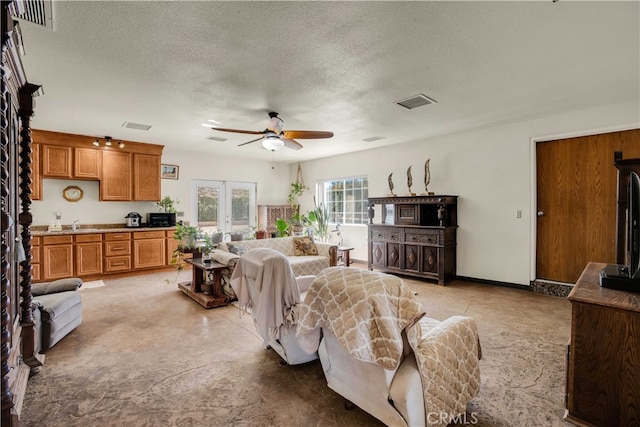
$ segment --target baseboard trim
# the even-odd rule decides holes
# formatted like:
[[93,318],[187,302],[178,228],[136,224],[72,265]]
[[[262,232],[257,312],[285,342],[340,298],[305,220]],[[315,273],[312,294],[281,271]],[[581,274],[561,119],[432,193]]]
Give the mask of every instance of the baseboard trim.
[[532,291],[531,286],[524,285],[508,282],[497,281],[493,280],[483,279],[465,276],[455,276],[455,279],[479,283],[512,288],[528,291]]

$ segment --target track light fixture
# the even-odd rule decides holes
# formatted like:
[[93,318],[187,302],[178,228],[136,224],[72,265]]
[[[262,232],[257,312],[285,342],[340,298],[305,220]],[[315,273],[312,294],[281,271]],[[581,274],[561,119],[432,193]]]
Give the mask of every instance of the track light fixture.
[[97,137],[96,139],[93,143],[94,146],[97,147],[100,145],[99,139]]
[[[102,139],[104,139],[104,146],[109,147],[113,146],[114,142],[110,136],[106,136]],[[96,147],[100,147],[101,143],[101,138],[96,137],[96,138],[92,143],[92,145]],[[118,141],[120,142],[117,142],[118,147],[121,149],[125,147],[125,143],[122,141]]]
[[111,146],[112,144],[111,137],[109,136],[105,136],[105,141],[106,139],[105,144],[107,146]]

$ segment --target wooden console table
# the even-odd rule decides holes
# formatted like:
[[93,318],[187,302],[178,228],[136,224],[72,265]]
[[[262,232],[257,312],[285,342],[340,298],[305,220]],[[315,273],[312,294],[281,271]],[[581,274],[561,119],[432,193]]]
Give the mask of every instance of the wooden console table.
[[178,284],[178,289],[205,308],[213,308],[229,305],[229,299],[224,293],[222,289],[222,270],[227,266],[213,261],[209,262],[203,262],[201,258],[196,258],[192,259],[183,260],[193,266],[192,272],[193,274],[191,282],[183,282]]
[[585,269],[568,297],[572,307],[571,335],[568,347],[565,420],[580,426],[640,426],[640,300],[640,293],[603,288],[599,284],[599,272],[605,264],[597,263],[589,263]]

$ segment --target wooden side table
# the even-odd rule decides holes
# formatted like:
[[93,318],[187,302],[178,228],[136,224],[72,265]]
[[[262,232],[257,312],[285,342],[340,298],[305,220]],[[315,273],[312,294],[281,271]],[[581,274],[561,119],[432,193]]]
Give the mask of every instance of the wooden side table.
[[[183,282],[178,284],[178,289],[205,308],[213,308],[229,305],[229,298],[224,293],[222,289],[222,270],[227,266],[213,261],[209,262],[203,262],[201,258],[195,258],[183,260],[193,266],[192,272],[193,274],[191,282]],[[211,286],[211,292],[207,292],[202,288]]]
[[347,267],[349,267],[351,263],[350,258],[350,251],[354,249],[355,248],[351,247],[339,246],[337,249],[338,253],[338,257],[339,261],[338,261],[337,265],[343,265]]

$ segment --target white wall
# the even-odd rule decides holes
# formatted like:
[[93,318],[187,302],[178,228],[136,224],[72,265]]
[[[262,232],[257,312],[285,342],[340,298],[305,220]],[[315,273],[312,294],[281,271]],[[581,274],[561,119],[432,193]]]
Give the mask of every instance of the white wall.
[[[535,276],[535,154],[533,141],[640,127],[640,110],[638,102],[562,114],[449,135],[302,163],[304,182],[311,187],[320,179],[367,175],[369,180],[371,198],[388,194],[387,176],[393,172],[396,194],[407,194],[406,169],[412,165],[414,185],[413,192],[423,192],[423,168],[425,160],[430,157],[431,181],[429,191],[459,196],[458,217],[457,274],[468,277],[527,285]],[[206,155],[166,148],[163,154],[163,163],[180,165],[179,180],[162,180],[162,195],[180,199],[177,209],[185,212],[185,219],[190,220],[191,210],[188,202],[191,179],[256,182],[258,187],[258,204],[285,204],[290,187],[296,176],[297,164],[277,164],[273,171],[271,162],[252,161]],[[98,183],[86,181],[64,181],[44,179],[43,200],[33,202],[34,225],[48,225],[56,211],[62,212],[64,225],[79,217],[84,223],[122,223],[127,212],[136,211],[144,215],[156,208],[152,202],[98,202]],[[367,226],[344,226],[345,245],[353,246],[352,259],[367,260]],[[79,185],[85,192],[84,200],[76,203],[66,202],[62,197],[62,189],[67,185]],[[310,190],[300,198],[302,212],[312,209],[314,191]],[[522,210],[522,219],[515,218],[516,210]],[[337,237],[332,233],[332,241],[337,242]]]
[[[577,135],[640,127],[640,111],[637,103],[632,103],[569,113],[434,138],[426,140],[311,161],[302,163],[304,179],[308,186],[322,179],[366,175],[369,180],[369,195],[374,198],[389,194],[387,176],[393,172],[394,192],[399,195],[408,194],[406,171],[411,164],[414,184],[412,190],[418,194],[424,191],[424,162],[430,157],[431,182],[428,189],[438,194],[458,195],[457,274],[463,276],[526,285],[534,278],[535,236],[535,152],[532,148],[532,141],[560,136]],[[344,226],[345,245],[354,246],[351,258],[367,260],[367,231],[365,226]],[[301,197],[301,208],[303,212],[313,207],[311,190]],[[295,178],[296,165],[290,166],[290,178]],[[380,213],[378,208],[374,222],[380,222]],[[522,210],[522,218],[516,218],[516,210]]]
[[[162,157],[162,163],[179,165],[179,180],[161,179],[162,196],[169,196],[180,201],[175,210],[185,212],[184,220],[191,221],[191,207],[190,203],[191,183],[192,179],[202,179],[228,181],[257,182],[257,204],[286,204],[289,188],[289,169],[287,164],[275,163],[275,170],[271,161],[254,161],[179,150],[174,148],[165,148]],[[157,210],[154,202],[99,202],[99,185],[97,181],[90,181],[43,179],[43,200],[32,202],[33,225],[49,225],[55,218],[55,212],[61,212],[63,225],[71,224],[73,220],[80,219],[83,224],[122,224],[127,221],[123,218],[128,212],[135,211],[143,215],[143,221],[146,221],[146,214]],[[62,190],[69,185],[76,185],[84,190],[84,198],[77,202],[67,202],[62,195]]]

